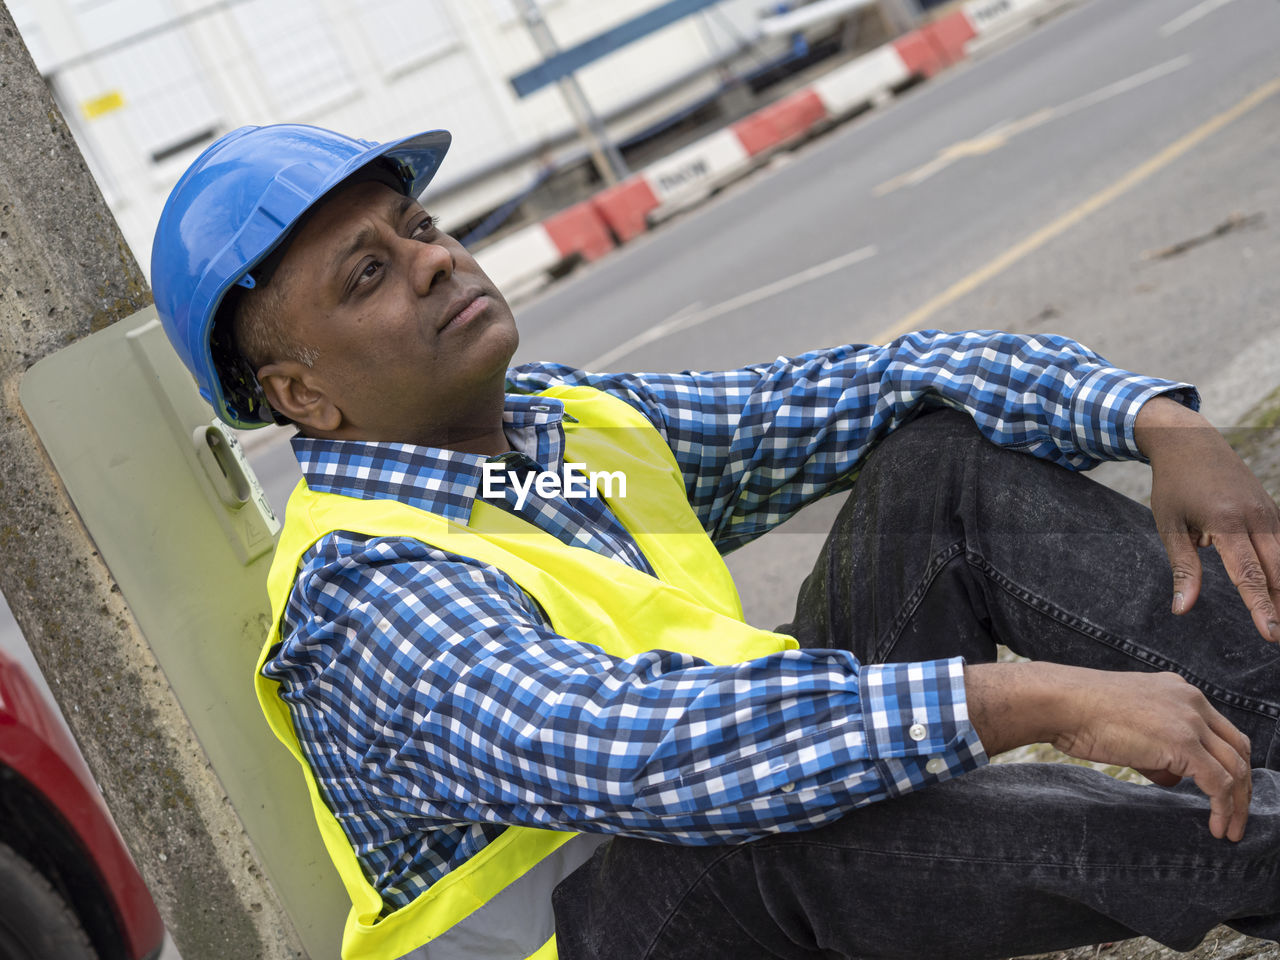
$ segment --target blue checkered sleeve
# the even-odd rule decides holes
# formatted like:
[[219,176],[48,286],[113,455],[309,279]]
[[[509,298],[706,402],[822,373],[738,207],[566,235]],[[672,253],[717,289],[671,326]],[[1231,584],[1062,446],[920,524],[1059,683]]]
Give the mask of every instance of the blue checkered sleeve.
[[1195,408],[1199,397],[1190,385],[1140,376],[1112,367],[1096,354],[1068,338],[1047,335],[1025,336],[989,331],[950,333],[920,330],[883,346],[847,345],[727,372],[664,374],[597,374],[553,364],[531,364],[514,371],[512,385],[529,392],[556,383],[587,384],[617,395],[639,409],[662,431],[684,474],[690,501],[720,549],[726,553],[785,521],[809,501],[850,487],[861,459],[872,446],[924,406],[943,405],[967,412],[988,439],[1074,469],[1086,469],[1103,460],[1142,458],[1133,437],[1133,422],[1141,405],[1156,394],[1169,394]]
[[[336,533],[313,548],[300,572],[287,616],[295,626],[263,671],[279,681],[327,799],[380,888],[394,887],[391,876],[431,877],[486,838],[463,824],[521,824],[619,833],[687,843],[733,842],[824,823],[847,809],[959,774],[986,759],[968,720],[959,659],[913,664],[910,670],[862,666],[846,650],[794,650],[736,665],[711,665],[684,654],[653,650],[624,660],[555,634],[531,599],[501,571],[405,538],[360,539]],[[442,831],[410,871],[398,860],[381,864],[378,851],[392,848],[405,822]],[[917,723],[929,730],[928,738],[912,739]]]

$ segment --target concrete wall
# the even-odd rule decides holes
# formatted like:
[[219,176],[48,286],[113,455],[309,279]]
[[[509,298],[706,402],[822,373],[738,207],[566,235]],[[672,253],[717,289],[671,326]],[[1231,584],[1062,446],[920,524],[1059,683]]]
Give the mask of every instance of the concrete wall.
[[0,586],[62,709],[174,937],[187,960],[239,957],[279,960],[301,956],[301,946],[258,865],[255,854],[176,699],[32,429],[19,398],[27,373],[38,361],[148,305],[149,290],[44,83],[31,62],[4,5],[0,2],[0,181],[0,550]]

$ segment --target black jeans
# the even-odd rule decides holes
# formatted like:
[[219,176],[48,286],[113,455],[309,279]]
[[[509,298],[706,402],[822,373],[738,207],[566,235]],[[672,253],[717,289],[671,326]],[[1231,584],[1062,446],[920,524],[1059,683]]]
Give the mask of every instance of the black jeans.
[[554,892],[561,960],[836,958],[1009,957],[1142,934],[1187,950],[1220,921],[1255,936],[1280,938],[1280,786],[1277,720],[1280,716],[1280,653],[1260,638],[1213,551],[1201,551],[1206,578],[1197,607],[1181,619],[1170,614],[1171,577],[1149,510],[1083,477],[984,441],[965,416],[941,411],[918,419],[890,436],[871,456],[798,598],[793,632],[805,646],[846,646],[865,662],[917,661],[962,654],[971,663],[993,660],[998,642],[1027,657],[1113,670],[1175,670],[1202,688],[1217,708],[1253,739],[1254,797],[1245,838],[1239,845],[1211,838],[1207,802],[1191,785],[1171,789],[1123,783],[1088,769],[1055,764],[997,764],[905,796],[854,810],[828,826],[736,846],[679,846],[628,838],[613,838]]

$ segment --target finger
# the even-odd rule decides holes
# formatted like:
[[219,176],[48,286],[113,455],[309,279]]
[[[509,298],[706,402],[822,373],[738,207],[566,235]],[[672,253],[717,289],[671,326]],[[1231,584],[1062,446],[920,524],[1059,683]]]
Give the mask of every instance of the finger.
[[1273,642],[1280,642],[1280,626],[1268,587],[1267,576],[1254,548],[1251,537],[1245,532],[1215,534],[1212,538],[1230,578],[1250,612],[1256,627],[1263,638]]
[[1172,610],[1174,614],[1180,615],[1190,610],[1197,600],[1201,581],[1201,565],[1193,540],[1185,527],[1160,533],[1170,562],[1173,576],[1173,591]]
[[1280,610],[1280,538],[1274,530],[1255,530],[1252,534],[1252,542],[1267,579],[1269,593],[1274,607]]
[[1237,843],[1243,836],[1252,796],[1251,745],[1248,737],[1212,706],[1206,698],[1200,695],[1197,699],[1199,712],[1207,727],[1201,735],[1201,745],[1231,778],[1231,811],[1224,829],[1225,837]]
[[1252,771],[1245,777],[1245,796],[1243,802],[1238,804],[1238,825],[1228,826],[1228,838],[1234,842],[1240,842],[1244,836],[1251,807],[1252,791]]
[[1226,750],[1209,750],[1237,780],[1237,788],[1235,792],[1235,817],[1228,826],[1227,833],[1228,838],[1237,842],[1242,838],[1252,798],[1252,759],[1250,739],[1205,700],[1204,708],[1212,736],[1225,745]]
[[1224,836],[1236,843],[1243,837],[1251,800],[1251,772],[1248,763],[1230,743],[1209,731],[1203,744],[1206,750],[1230,777],[1231,783],[1230,787],[1231,801],[1228,815],[1221,834],[1214,832],[1215,836]]
[[1198,744],[1187,758],[1189,766],[1188,772],[1197,786],[1210,802],[1209,830],[1215,838],[1224,838],[1233,822],[1236,811],[1235,795],[1236,783],[1234,778],[1203,744]]
[[1249,737],[1232,724],[1229,720],[1215,709],[1207,699],[1203,702],[1202,715],[1215,735],[1228,743],[1233,750],[1247,765],[1252,766],[1251,742]]

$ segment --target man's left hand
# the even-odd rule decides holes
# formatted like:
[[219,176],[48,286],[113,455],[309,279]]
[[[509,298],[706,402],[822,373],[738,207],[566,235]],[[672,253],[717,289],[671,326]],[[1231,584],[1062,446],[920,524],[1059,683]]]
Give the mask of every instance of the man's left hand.
[[1135,440],[1152,467],[1151,508],[1173,570],[1173,613],[1189,612],[1198,598],[1202,570],[1196,547],[1214,545],[1264,639],[1280,643],[1280,510],[1250,470],[1206,418],[1171,399],[1159,396],[1142,405],[1135,422]]

